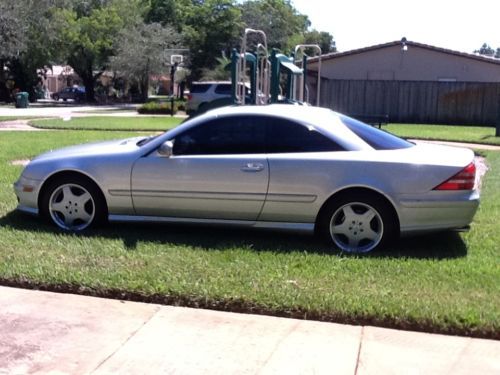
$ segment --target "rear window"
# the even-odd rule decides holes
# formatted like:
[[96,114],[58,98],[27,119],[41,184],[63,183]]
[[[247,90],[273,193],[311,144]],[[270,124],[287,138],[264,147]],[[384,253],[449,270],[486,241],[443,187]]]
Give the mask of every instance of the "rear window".
[[354,133],[365,142],[375,149],[378,150],[385,150],[409,148],[414,146],[414,144],[385,131],[376,128],[346,116],[340,116],[341,121]]
[[194,84],[191,86],[190,93],[203,93],[207,91],[211,85],[209,84]]

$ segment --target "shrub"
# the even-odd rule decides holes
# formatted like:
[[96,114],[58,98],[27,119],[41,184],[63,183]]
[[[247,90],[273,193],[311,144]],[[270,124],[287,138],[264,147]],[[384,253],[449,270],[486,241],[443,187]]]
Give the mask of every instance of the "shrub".
[[[172,114],[172,106],[170,102],[165,102],[161,103],[155,102],[144,103],[141,107],[138,108],[138,112],[141,114]],[[173,110],[173,114],[176,114],[178,110],[178,105],[175,101],[174,103]]]

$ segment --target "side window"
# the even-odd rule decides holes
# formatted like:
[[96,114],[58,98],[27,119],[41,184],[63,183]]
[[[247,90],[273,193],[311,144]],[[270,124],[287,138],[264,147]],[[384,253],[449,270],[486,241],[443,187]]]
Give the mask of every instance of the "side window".
[[210,88],[210,84],[194,84],[191,86],[190,93],[204,93]]
[[180,134],[175,138],[173,151],[174,155],[211,155],[234,154],[249,154],[264,153],[265,147],[265,121],[253,117],[239,116],[237,117],[227,117],[214,120],[201,124]]
[[222,95],[231,95],[231,84],[218,84],[215,89],[215,93]]
[[267,153],[283,153],[306,152],[339,151],[345,150],[335,142],[321,133],[313,127],[308,127],[298,123],[278,118],[270,118],[269,123],[267,137]]

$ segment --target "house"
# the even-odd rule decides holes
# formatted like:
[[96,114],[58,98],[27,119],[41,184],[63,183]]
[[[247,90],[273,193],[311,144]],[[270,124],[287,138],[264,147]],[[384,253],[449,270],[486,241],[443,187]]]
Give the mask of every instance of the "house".
[[75,83],[79,81],[79,77],[70,66],[55,65],[51,67],[44,70],[40,70],[39,73],[42,77],[42,84],[46,91],[48,96],[52,93],[58,92],[62,90],[63,88],[71,86]]
[[[494,125],[499,115],[500,85],[500,59],[450,50],[403,39],[402,40],[339,53],[322,55],[321,78],[321,105],[349,114],[362,116],[379,115],[387,115],[390,121],[405,122],[440,123],[487,125]],[[311,58],[308,63],[308,70],[317,71],[318,58]],[[311,79],[316,74],[310,72]],[[312,94],[315,89],[309,89]]]

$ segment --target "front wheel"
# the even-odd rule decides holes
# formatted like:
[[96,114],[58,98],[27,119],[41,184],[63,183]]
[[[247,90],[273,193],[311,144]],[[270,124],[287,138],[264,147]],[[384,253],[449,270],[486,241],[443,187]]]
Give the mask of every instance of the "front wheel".
[[81,231],[105,220],[105,204],[98,188],[92,183],[81,177],[76,176],[74,177],[65,177],[53,182],[48,186],[43,195],[41,205],[41,209],[43,216],[51,221],[60,228],[67,231]]
[[351,193],[340,197],[331,201],[325,209],[318,222],[320,233],[331,243],[332,243],[341,250],[348,253],[366,253],[382,247],[388,244],[395,236],[397,232],[397,222],[394,213],[389,204],[382,198],[373,194],[357,193]]

